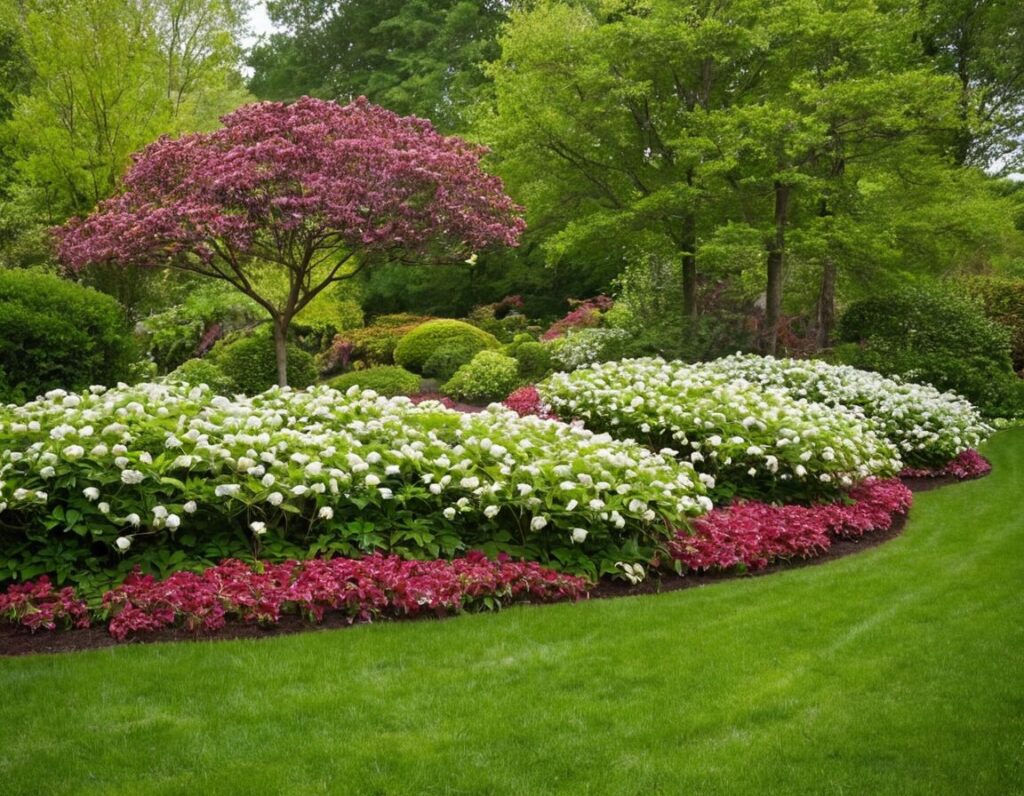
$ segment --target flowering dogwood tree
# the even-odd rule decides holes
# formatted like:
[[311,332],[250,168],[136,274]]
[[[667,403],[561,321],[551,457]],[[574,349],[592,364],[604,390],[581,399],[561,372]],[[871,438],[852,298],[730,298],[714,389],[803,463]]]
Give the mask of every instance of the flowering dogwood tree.
[[485,150],[456,137],[441,136],[427,120],[396,115],[361,98],[346,105],[305,97],[292,104],[254,103],[225,116],[222,129],[160,140],[136,154],[119,194],[101,203],[89,218],[74,218],[56,232],[59,259],[73,270],[98,261],[145,267],[170,267],[226,281],[264,307],[273,320],[279,382],[286,384],[286,334],[293,317],[326,287],[381,262],[452,262],[470,257],[475,251],[496,245],[516,245],[525,223],[498,178],[483,173],[478,162]]

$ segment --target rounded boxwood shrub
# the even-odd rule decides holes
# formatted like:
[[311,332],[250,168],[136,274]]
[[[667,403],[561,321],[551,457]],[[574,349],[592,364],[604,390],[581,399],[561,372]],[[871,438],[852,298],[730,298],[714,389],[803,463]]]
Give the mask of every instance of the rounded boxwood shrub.
[[501,400],[523,383],[519,373],[518,362],[513,358],[496,351],[481,351],[467,364],[462,366],[443,387],[443,392],[450,397],[458,400],[479,403]]
[[438,350],[445,347],[470,349],[474,353],[498,348],[500,343],[494,336],[468,323],[451,319],[438,319],[420,325],[401,338],[394,351],[394,359],[396,364],[413,371],[422,373],[429,358]]
[[423,374],[428,377],[436,379],[442,382],[448,381],[460,367],[470,362],[479,351],[475,346],[460,343],[456,344],[446,344],[435,350],[426,361],[423,367]]
[[0,270],[0,370],[4,375],[0,388],[0,401],[22,401],[55,388],[78,390],[93,384],[111,384],[128,379],[136,348],[122,308],[114,298],[54,275],[22,270]]
[[340,391],[344,391],[353,386],[371,390],[388,397],[414,395],[420,391],[421,380],[419,376],[400,367],[394,366],[380,366],[350,372],[337,377],[329,382],[330,386]]
[[[277,384],[277,366],[273,339],[269,327],[263,327],[250,335],[220,344],[211,353],[212,361],[224,374],[230,382],[233,390],[247,394],[259,393]],[[287,374],[289,386],[303,388],[315,382],[318,377],[314,359],[311,355],[290,343],[287,348]]]
[[526,334],[516,336],[512,342],[504,347],[503,352],[517,360],[521,378],[527,382],[536,382],[544,378],[552,369],[551,346],[538,342]]
[[233,381],[227,377],[221,368],[208,359],[193,358],[186,361],[168,375],[166,380],[181,382],[192,385],[207,384],[213,391],[223,393],[232,391],[234,387]]

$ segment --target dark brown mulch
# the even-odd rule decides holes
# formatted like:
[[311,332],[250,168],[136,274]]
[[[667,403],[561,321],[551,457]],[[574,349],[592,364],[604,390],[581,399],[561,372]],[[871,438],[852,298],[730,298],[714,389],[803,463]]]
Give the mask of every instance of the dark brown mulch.
[[[268,626],[233,622],[215,633],[193,633],[181,627],[143,634],[126,642],[119,642],[110,636],[105,626],[66,631],[29,633],[25,629],[5,624],[0,625],[0,656],[70,652],[131,644],[188,641],[213,641],[273,637],[297,633],[344,628],[352,626],[346,617],[328,614],[321,624],[313,624],[295,615],[284,615],[277,625]],[[906,525],[908,515],[904,514],[896,518],[889,530],[870,533],[859,539],[836,539],[829,550],[813,558],[785,560],[756,571],[693,573],[682,576],[670,576],[649,580],[635,586],[617,581],[602,581],[589,592],[589,599],[603,599],[664,593],[742,578],[760,577],[791,569],[818,565],[881,545],[899,535]],[[925,491],[960,481],[953,477],[936,478],[908,478],[903,481],[913,492]]]

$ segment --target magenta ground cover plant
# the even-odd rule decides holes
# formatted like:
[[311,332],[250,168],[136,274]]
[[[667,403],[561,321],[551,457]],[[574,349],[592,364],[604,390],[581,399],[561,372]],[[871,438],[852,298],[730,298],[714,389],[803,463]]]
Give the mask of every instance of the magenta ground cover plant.
[[900,472],[900,476],[906,478],[928,478],[951,477],[961,480],[966,480],[983,476],[991,472],[991,464],[979,453],[974,448],[962,452],[946,463],[938,467],[930,468],[907,468]]
[[[418,561],[376,554],[360,559],[341,558],[275,563],[259,562],[254,566],[232,558],[200,573],[181,571],[161,580],[137,572],[103,595],[101,608],[91,618],[107,620],[110,634],[121,641],[132,635],[178,626],[194,631],[217,631],[231,621],[276,624],[284,614],[297,614],[319,623],[330,613],[340,613],[353,623],[385,617],[409,617],[426,614],[442,616],[480,607],[489,608],[524,600],[543,602],[581,598],[589,586],[584,579],[560,573],[532,562],[520,562],[501,556],[491,560],[477,551],[459,559]],[[34,582],[12,586],[0,596],[0,617],[34,631],[62,626],[89,627],[91,614],[70,586],[55,593],[47,577]]]
[[535,385],[526,385],[510,393],[502,404],[522,417],[530,415],[537,416],[543,419],[558,419],[544,403]]
[[737,501],[725,508],[718,508],[695,521],[693,535],[681,531],[669,545],[673,557],[688,569],[699,571],[734,568],[761,569],[780,559],[813,557],[828,550],[835,538],[854,538],[890,528],[896,516],[905,513],[912,503],[912,492],[898,479],[871,479],[856,486],[849,493],[849,503],[843,500],[811,506],[791,505],[774,505],[758,501]]

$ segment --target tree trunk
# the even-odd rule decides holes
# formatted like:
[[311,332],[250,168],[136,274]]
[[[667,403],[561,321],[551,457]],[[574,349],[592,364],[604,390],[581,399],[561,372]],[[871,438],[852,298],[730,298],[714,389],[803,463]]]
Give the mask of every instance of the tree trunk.
[[287,386],[287,346],[286,339],[288,324],[288,319],[282,318],[274,318],[273,328],[275,349],[278,377],[278,385],[282,387]]
[[788,219],[788,212],[790,193],[790,187],[776,181],[774,188],[775,203],[774,216],[774,237],[768,242],[767,263],[766,305],[765,309],[764,352],[773,355],[777,352],[778,335],[781,312],[783,285],[783,273],[785,246],[785,232]]
[[837,267],[833,259],[826,259],[823,268],[818,304],[817,321],[817,348],[821,351],[830,347],[832,331],[835,325],[835,301],[837,274]]
[[696,320],[698,316],[697,284],[696,241],[696,222],[693,214],[688,214],[684,220],[682,234],[682,271],[683,293],[683,307],[684,319],[691,322]]

